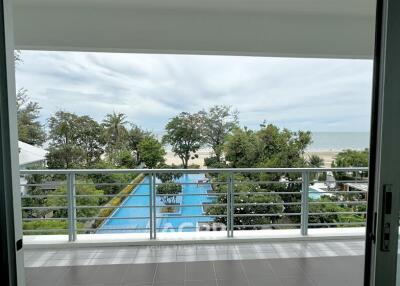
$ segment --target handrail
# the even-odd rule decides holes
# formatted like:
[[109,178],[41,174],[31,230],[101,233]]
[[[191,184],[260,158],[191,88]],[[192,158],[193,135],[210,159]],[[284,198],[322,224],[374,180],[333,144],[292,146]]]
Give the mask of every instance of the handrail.
[[256,173],[260,172],[273,173],[290,173],[313,172],[328,172],[326,171],[338,172],[368,171],[367,167],[336,167],[332,168],[221,168],[199,169],[48,169],[26,170],[20,170],[20,174],[24,175],[43,174],[67,174],[71,173],[80,174],[105,174],[109,173],[118,174],[127,174],[137,173],[150,174],[155,173],[159,174],[166,173],[182,173],[191,174],[196,173],[200,174],[211,173]]
[[[63,211],[68,217],[27,217],[22,220],[29,222],[33,222],[42,220],[67,221],[67,229],[25,229],[25,233],[60,232],[67,233],[71,242],[76,240],[78,232],[83,231],[96,232],[97,228],[86,227],[92,225],[84,224],[78,225],[78,222],[100,219],[115,221],[121,220],[130,221],[146,219],[149,224],[140,226],[130,225],[101,228],[102,233],[109,231],[148,231],[151,239],[155,239],[158,232],[164,229],[180,229],[176,226],[163,226],[159,221],[165,218],[172,220],[190,218],[195,219],[197,223],[184,229],[200,229],[206,226],[198,223],[202,218],[211,219],[226,231],[228,237],[233,237],[235,230],[269,227],[297,227],[304,236],[308,235],[308,227],[333,226],[355,226],[365,225],[364,221],[346,222],[323,222],[315,221],[314,216],[349,215],[364,216],[366,211],[350,207],[341,211],[328,211],[324,212],[314,208],[324,204],[355,206],[365,206],[367,191],[345,191],[335,188],[326,190],[325,195],[336,196],[343,196],[340,201],[321,201],[309,199],[314,195],[321,193],[309,188],[314,183],[334,183],[338,184],[353,183],[365,183],[369,180],[366,176],[359,178],[355,177],[348,180],[322,181],[318,179],[312,179],[312,175],[330,172],[369,172],[367,167],[348,167],[344,168],[237,168],[215,169],[59,169],[25,170],[20,171],[21,176],[38,175],[65,175],[66,183],[49,184],[48,182],[41,183],[23,183],[20,187],[65,186],[67,191],[66,195],[42,194],[25,195],[20,199],[29,199],[66,198],[66,204],[61,206],[31,206],[23,205],[21,211]],[[91,174],[143,174],[149,179],[137,184],[137,188],[146,188],[146,193],[131,193],[123,195],[115,194],[76,194],[80,186],[90,185],[101,186],[127,186],[129,182],[96,183],[78,181],[77,175],[89,175]],[[188,191],[176,194],[157,194],[157,186],[164,184],[156,181],[157,175],[166,173],[193,174],[227,174],[226,179],[199,184],[195,182],[178,182],[182,187],[209,186],[210,189],[205,192]],[[80,205],[78,200],[97,197],[107,199],[118,197],[125,200],[135,197],[149,200],[142,205],[122,204],[117,206],[107,205]],[[269,180],[252,180],[246,181],[236,180],[234,175],[243,173],[298,174],[294,181]],[[82,216],[76,214],[82,210],[111,209],[115,210],[138,209],[148,209],[147,215],[133,213],[119,217],[102,217],[98,214]],[[254,184],[258,187],[267,185],[290,184],[297,187],[294,192],[289,189],[261,189],[257,191],[239,190],[241,186]],[[254,195],[281,196],[278,201],[264,201],[260,202],[240,201],[241,195],[251,199]],[[162,196],[174,196],[180,199],[173,204],[166,205],[161,203]],[[202,209],[202,213],[191,213],[181,214],[180,210],[185,207]],[[194,197],[202,199],[183,204],[178,201]],[[207,213],[205,208],[219,208],[221,213]],[[160,211],[167,207],[172,208],[175,212],[165,215]],[[294,217],[299,217],[299,220],[276,220],[277,217]],[[242,222],[242,219],[261,219],[264,218],[272,219],[268,222],[264,220]],[[225,187],[224,192],[219,192],[211,188],[221,186]],[[272,213],[264,210],[268,207],[276,207]],[[284,200],[283,197],[291,195],[291,201]],[[358,196],[353,202],[348,195]],[[215,197],[224,198],[220,201],[213,201]],[[254,207],[258,207],[261,211],[254,212]],[[217,219],[223,219],[222,226]],[[212,198],[208,202],[203,198]]]

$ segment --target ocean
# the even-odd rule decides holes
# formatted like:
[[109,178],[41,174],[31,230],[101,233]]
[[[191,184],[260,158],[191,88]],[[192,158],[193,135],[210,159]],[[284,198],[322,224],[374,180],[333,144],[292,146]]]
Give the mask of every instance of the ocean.
[[[306,151],[331,151],[335,152],[347,149],[362,150],[369,147],[369,140],[370,132],[312,132],[312,142]],[[201,153],[206,153],[211,152],[211,148],[206,147],[201,148]],[[171,150],[171,146],[167,145],[164,146],[169,153]],[[163,136],[159,135],[158,137],[160,138]]]
[[313,143],[306,149],[309,151],[340,151],[346,149],[364,150],[365,148],[369,148],[369,140],[370,132],[313,132],[312,137]]

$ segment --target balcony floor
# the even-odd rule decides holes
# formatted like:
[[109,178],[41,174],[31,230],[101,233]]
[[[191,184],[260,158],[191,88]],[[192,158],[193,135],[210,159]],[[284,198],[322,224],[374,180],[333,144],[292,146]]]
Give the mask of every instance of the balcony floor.
[[150,246],[97,247],[66,249],[34,249],[25,251],[25,259],[27,286],[68,285],[111,286],[140,286],[149,285],[177,286],[181,285],[212,286],[232,285],[251,286],[261,285],[266,286],[323,286],[338,285],[355,286],[362,285],[364,244],[363,240],[351,239],[349,240],[303,241],[278,243],[274,242],[235,243],[227,244],[206,244]]

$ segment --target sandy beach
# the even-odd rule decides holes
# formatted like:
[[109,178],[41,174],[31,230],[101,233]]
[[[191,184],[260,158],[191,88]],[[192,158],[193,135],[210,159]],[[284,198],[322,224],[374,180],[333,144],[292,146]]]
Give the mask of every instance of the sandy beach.
[[[324,160],[324,167],[331,167],[331,164],[335,157],[338,153],[338,151],[306,151],[305,154],[305,158],[307,158],[312,155],[316,155],[320,157]],[[198,165],[202,168],[205,168],[204,163],[204,159],[211,156],[212,151],[209,149],[202,149],[196,154],[198,154],[198,158],[197,158],[190,160],[190,164],[194,164]],[[179,157],[175,156],[173,152],[172,151],[168,151],[165,157],[166,162],[167,164],[171,164],[180,165],[181,161]]]
[[336,156],[339,152],[340,151],[306,151],[305,154],[305,158],[307,158],[311,156],[312,155],[316,155],[323,159],[324,161],[324,167],[330,168],[333,161]]

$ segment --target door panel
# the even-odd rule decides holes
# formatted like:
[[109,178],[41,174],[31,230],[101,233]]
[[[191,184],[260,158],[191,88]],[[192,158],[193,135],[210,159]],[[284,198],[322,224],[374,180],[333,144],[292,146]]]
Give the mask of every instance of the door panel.
[[400,48],[400,1],[394,0],[384,0],[378,1],[377,36],[375,60],[374,89],[374,98],[372,134],[371,155],[371,181],[370,188],[374,195],[369,198],[369,208],[366,263],[366,278],[365,285],[396,285],[397,259],[399,210],[400,172]]

